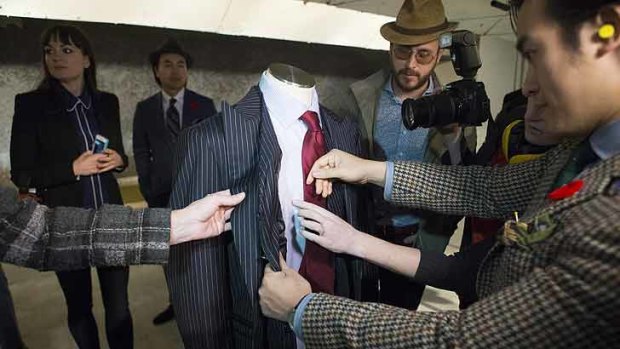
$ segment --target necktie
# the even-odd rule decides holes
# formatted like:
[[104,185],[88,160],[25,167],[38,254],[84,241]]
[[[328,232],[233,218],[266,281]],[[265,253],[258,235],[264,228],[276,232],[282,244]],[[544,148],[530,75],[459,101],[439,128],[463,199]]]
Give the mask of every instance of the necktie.
[[598,160],[598,156],[592,151],[589,140],[585,139],[573,152],[573,154],[565,166],[559,174],[551,190],[556,189],[570,182],[582,171],[589,165]]
[[[313,292],[334,293],[334,282],[335,278],[334,265],[334,257],[331,252],[310,241],[306,241],[303,258],[299,270],[300,274],[308,280],[312,287]],[[317,113],[310,111],[306,111],[300,118],[306,125],[308,129],[304,138],[302,150],[303,184],[304,182],[304,200],[322,207],[326,207],[326,200],[320,195],[315,195],[314,184],[306,185],[305,181],[315,161],[326,152],[324,136],[321,130]]]
[[180,118],[178,110],[175,106],[176,100],[175,98],[170,98],[169,106],[166,112],[166,123],[169,131],[173,139],[175,141],[181,129],[180,124]]

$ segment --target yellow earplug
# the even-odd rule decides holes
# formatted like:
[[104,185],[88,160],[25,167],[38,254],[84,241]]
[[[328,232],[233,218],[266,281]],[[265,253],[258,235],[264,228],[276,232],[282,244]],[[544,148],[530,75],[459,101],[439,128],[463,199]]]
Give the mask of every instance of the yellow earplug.
[[609,24],[604,24],[599,28],[598,32],[598,36],[602,39],[611,39],[615,34],[615,28],[613,25]]

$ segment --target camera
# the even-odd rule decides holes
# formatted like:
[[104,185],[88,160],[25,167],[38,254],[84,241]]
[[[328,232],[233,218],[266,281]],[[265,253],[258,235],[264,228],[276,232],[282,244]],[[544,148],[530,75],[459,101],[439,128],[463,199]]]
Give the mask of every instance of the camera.
[[475,35],[472,31],[461,30],[443,35],[440,39],[440,48],[450,47],[450,54],[455,73],[464,79],[447,84],[441,93],[416,99],[407,99],[402,102],[402,117],[405,127],[410,130],[420,127],[424,128],[445,126],[453,123],[457,123],[462,126],[479,126],[491,117],[490,102],[482,82],[475,81],[475,76],[482,65],[480,58]]

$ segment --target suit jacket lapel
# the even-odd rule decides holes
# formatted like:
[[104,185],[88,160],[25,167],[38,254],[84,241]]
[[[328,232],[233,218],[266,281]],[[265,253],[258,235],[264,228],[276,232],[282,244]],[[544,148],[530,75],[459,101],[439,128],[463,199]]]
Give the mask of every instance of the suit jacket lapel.
[[[543,208],[537,213],[541,216],[548,213],[552,215],[580,204],[604,192],[609,186],[614,178],[620,177],[620,154],[607,161],[601,161],[582,172],[577,178],[583,180],[584,184],[583,188],[570,197],[556,202],[551,201],[545,197],[543,204],[547,206]],[[572,154],[572,149],[567,153]]]
[[166,119],[164,115],[163,106],[163,97],[161,91],[155,95],[151,102],[149,106],[150,112],[149,111],[150,117],[148,119],[152,126],[159,139],[163,139],[168,147],[172,148],[172,140],[169,132],[166,125]]
[[[246,191],[246,198],[242,204],[236,208],[231,217],[235,251],[234,264],[238,266],[232,272],[242,272],[246,287],[241,290],[245,297],[238,297],[232,306],[254,325],[250,326],[253,333],[250,342],[235,339],[235,347],[262,347],[264,342],[263,336],[267,335],[267,341],[276,347],[291,347],[295,341],[291,331],[280,323],[267,321],[268,330],[266,334],[258,306],[258,293],[264,266],[262,256],[275,268],[279,270],[278,251],[287,244],[284,235],[284,227],[277,188],[277,180],[281,157],[281,151],[259,88],[255,87],[233,108],[223,102],[222,106],[225,134],[227,164],[233,192]],[[247,330],[246,326],[241,326],[236,322],[232,326],[239,326],[239,330]],[[233,295],[240,296],[235,291],[237,287],[232,284]]]
[[553,184],[561,171],[568,161],[575,147],[578,145],[579,141],[575,140],[569,140],[560,144],[555,152],[551,154],[549,159],[547,159],[548,166],[544,174],[532,199],[526,210],[526,217],[541,210],[544,206],[548,205],[548,201],[547,196]]
[[[333,149],[338,149],[349,152],[355,151],[351,146],[350,142],[347,142],[347,138],[342,135],[343,127],[341,118],[337,116],[327,109],[321,106],[320,110],[321,118],[326,144],[326,151],[328,152]],[[346,214],[346,218],[349,223],[355,223],[354,214],[357,210],[357,196],[355,191],[351,190],[351,186],[347,185],[343,185],[337,182],[334,186],[334,192],[327,200],[327,208],[334,213]],[[344,202],[345,206],[341,206]]]
[[265,224],[266,217],[258,216],[259,194],[257,188],[258,176],[256,170],[258,159],[258,142],[260,118],[260,95],[252,89],[235,107],[223,102],[221,107],[223,120],[226,155],[225,153],[230,188],[233,193],[246,192],[246,198],[242,204],[234,209],[231,219],[235,264],[242,268],[239,272],[243,273],[243,278],[249,299],[254,303],[256,298],[260,273],[263,266],[260,261],[259,250],[259,238],[257,227]]
[[59,99],[58,97],[49,97],[46,102],[47,104],[44,108],[46,116],[48,119],[48,123],[52,129],[56,129],[56,137],[63,142],[71,142],[72,149],[75,149],[76,154],[81,154],[83,151],[75,124],[71,118],[76,116],[68,114],[64,105]]
[[193,92],[186,88],[184,94],[183,113],[182,124],[182,128],[188,127],[192,125],[197,117],[196,110],[196,103]]
[[193,117],[190,106],[191,105],[193,101],[192,96],[187,88],[184,91],[184,95],[183,99],[184,101],[183,105],[182,118],[182,122],[181,129],[188,127],[190,125],[192,125]]
[[259,141],[259,160],[257,168],[257,172],[259,180],[258,186],[259,196],[259,216],[264,218],[264,222],[259,225],[262,251],[264,256],[271,265],[278,270],[280,270],[278,251],[286,251],[285,225],[283,220],[281,206],[279,201],[278,184],[278,180],[281,163],[282,153],[269,115],[261,95],[261,117]]

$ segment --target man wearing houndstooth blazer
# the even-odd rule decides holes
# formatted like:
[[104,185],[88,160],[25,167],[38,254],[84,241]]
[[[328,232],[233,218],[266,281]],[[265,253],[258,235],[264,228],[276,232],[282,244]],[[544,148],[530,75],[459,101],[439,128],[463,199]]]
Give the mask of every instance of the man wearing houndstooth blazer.
[[[538,160],[504,168],[465,167],[461,168],[406,162],[384,163],[363,160],[335,151],[317,161],[314,178],[335,178],[354,183],[369,182],[385,186],[385,194],[392,202],[446,213],[501,218],[509,220],[480,259],[471,263],[472,250],[462,252],[461,259],[476,269],[466,271],[478,301],[465,310],[430,313],[416,313],[380,304],[360,303],[322,294],[312,294],[302,278],[290,270],[266,272],[261,291],[261,307],[268,316],[288,321],[309,348],[336,348],[351,347],[396,348],[472,347],[489,348],[609,348],[620,344],[620,102],[617,97],[620,92],[620,39],[617,34],[620,27],[620,2],[614,1],[525,0],[512,2],[514,14],[518,13],[519,49],[529,61],[528,75],[523,88],[538,110],[525,116],[527,127],[551,130],[563,136],[565,141]],[[397,250],[390,246],[368,247],[366,234],[351,230],[351,239],[334,239],[333,228],[349,229],[319,210],[303,204],[314,217],[300,211],[300,215],[314,222],[315,241],[328,248],[358,255],[422,281],[437,280],[432,274],[444,269],[436,260],[415,249]],[[320,190],[330,191],[328,182],[316,181]],[[317,170],[326,163],[332,168]],[[510,220],[516,210],[519,219]]]

